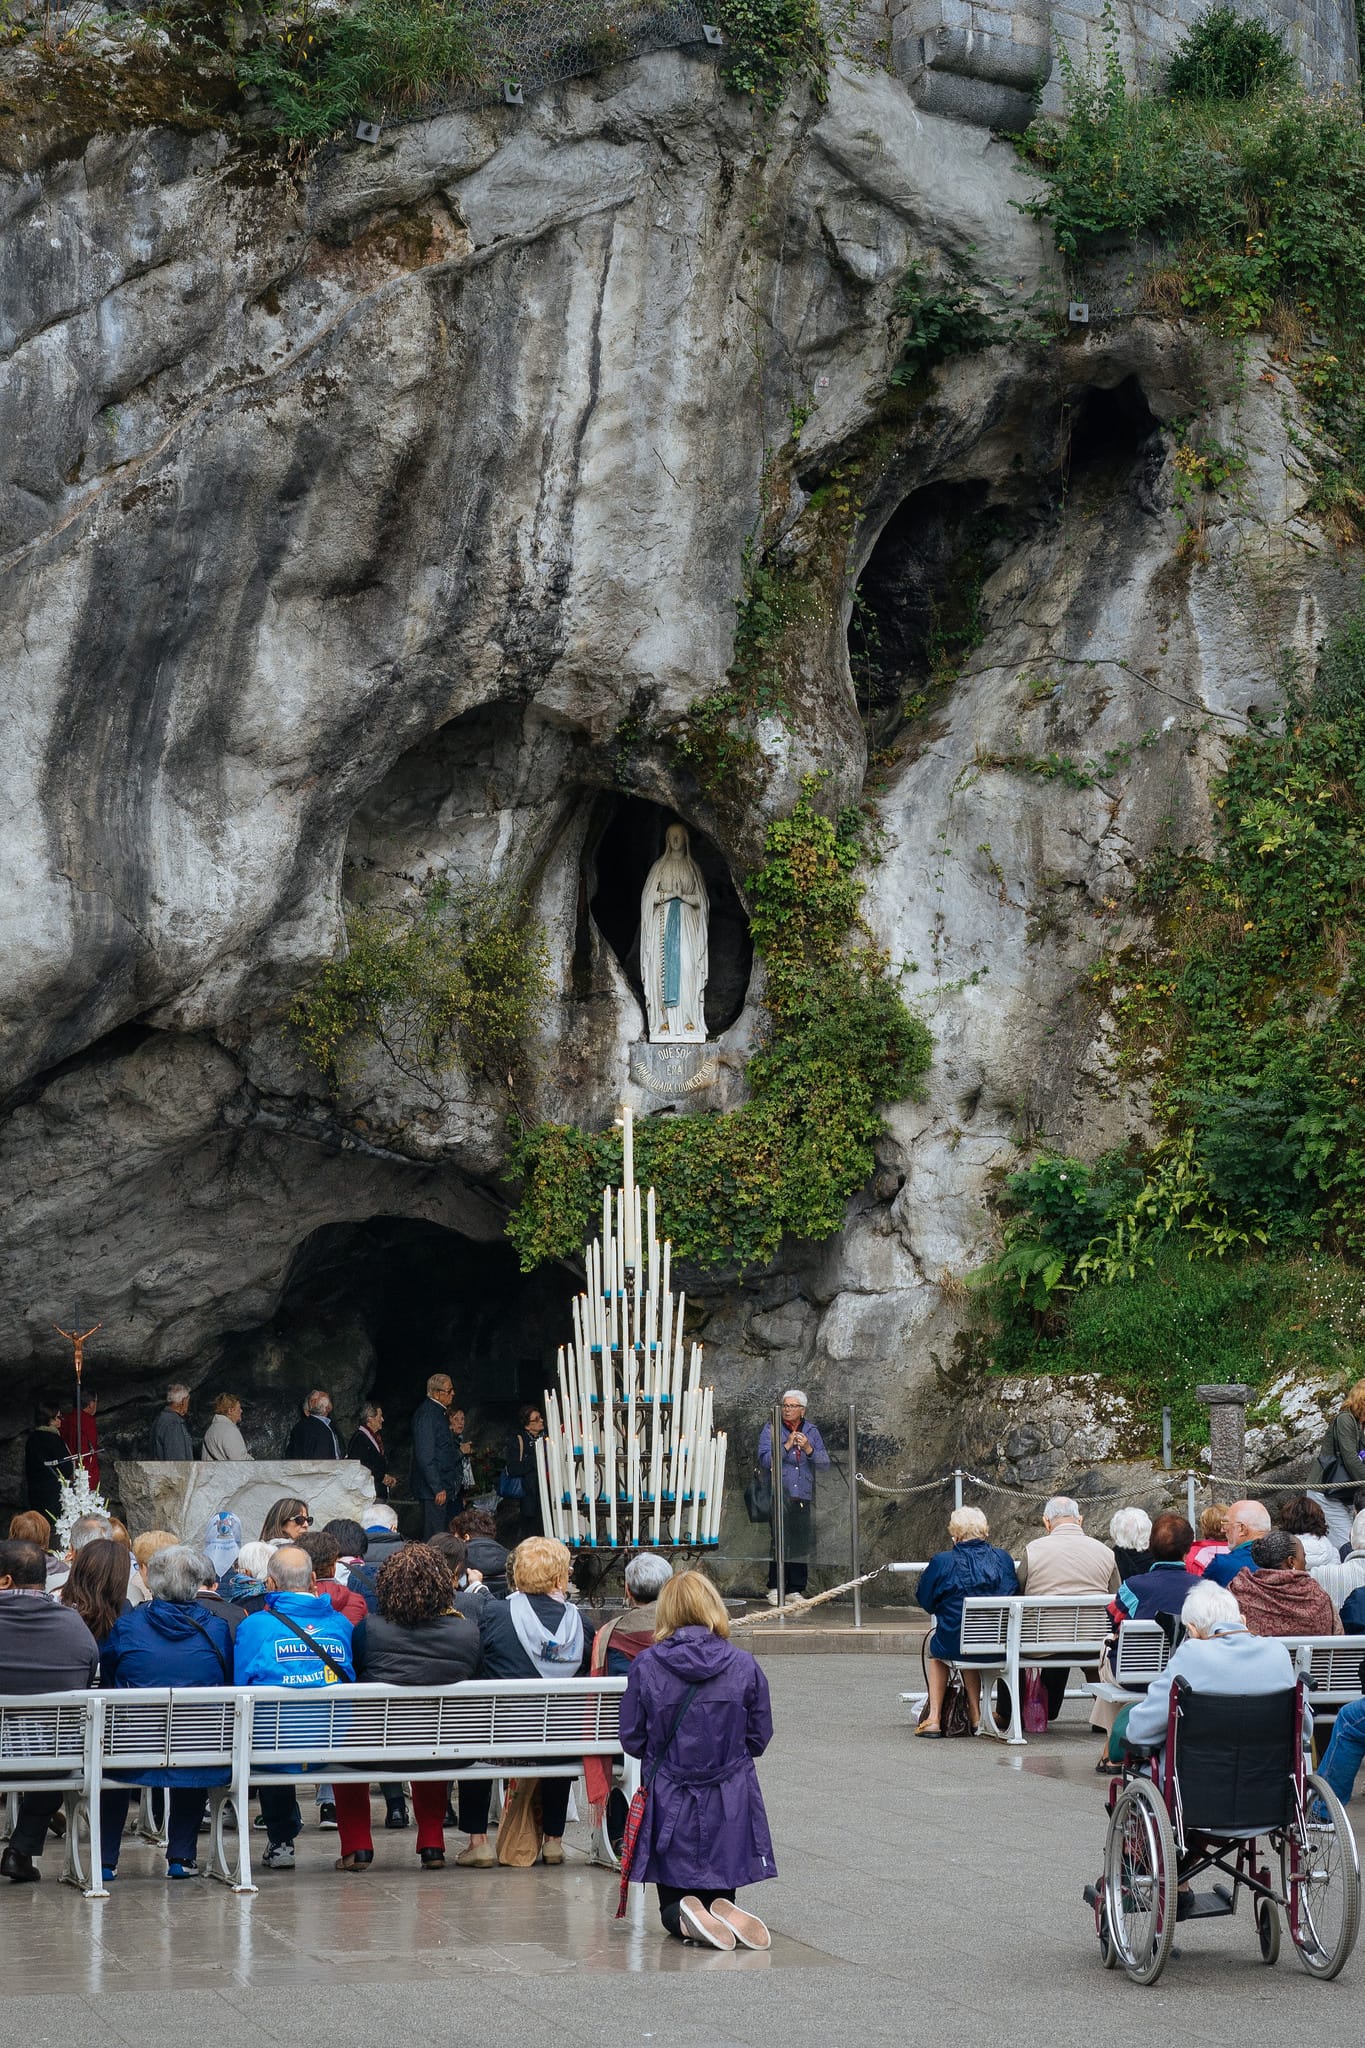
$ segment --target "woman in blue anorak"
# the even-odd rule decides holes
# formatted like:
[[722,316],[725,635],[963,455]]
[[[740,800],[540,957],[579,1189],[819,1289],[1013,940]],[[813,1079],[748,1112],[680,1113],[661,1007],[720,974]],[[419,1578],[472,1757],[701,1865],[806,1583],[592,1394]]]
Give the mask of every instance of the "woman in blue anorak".
[[[970,1596],[1006,1597],[1020,1590],[1011,1554],[990,1543],[987,1519],[979,1509],[962,1506],[950,1516],[948,1530],[952,1547],[932,1558],[920,1578],[917,1593],[919,1605],[934,1617],[935,1627],[928,1645],[928,1707],[915,1733],[924,1736],[941,1736],[940,1717],[952,1664],[960,1660],[963,1601]],[[981,1676],[977,1670],[961,1668],[973,1730],[979,1721]]]

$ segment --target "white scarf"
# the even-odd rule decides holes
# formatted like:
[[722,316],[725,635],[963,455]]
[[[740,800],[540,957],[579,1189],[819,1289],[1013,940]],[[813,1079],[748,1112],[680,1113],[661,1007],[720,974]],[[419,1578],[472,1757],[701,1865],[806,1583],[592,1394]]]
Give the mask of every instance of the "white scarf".
[[549,1597],[564,1600],[565,1613],[554,1633],[548,1633],[526,1594],[515,1591],[508,1600],[508,1609],[521,1646],[541,1677],[545,1679],[576,1675],[582,1658],[583,1628],[580,1613],[563,1595],[556,1594]]

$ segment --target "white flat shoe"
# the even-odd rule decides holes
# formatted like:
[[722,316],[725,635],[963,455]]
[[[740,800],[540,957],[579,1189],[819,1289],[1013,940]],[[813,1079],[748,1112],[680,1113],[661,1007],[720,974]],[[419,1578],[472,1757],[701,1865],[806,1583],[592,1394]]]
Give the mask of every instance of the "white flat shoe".
[[730,1928],[740,1946],[753,1950],[768,1950],[771,1946],[771,1934],[766,1925],[755,1915],[739,1908],[734,1902],[718,1899],[713,1904],[712,1915]]
[[689,1895],[679,1903],[679,1918],[687,1936],[712,1948],[723,1951],[733,1951],[736,1946],[736,1936],[733,1930],[704,1907],[697,1897]]

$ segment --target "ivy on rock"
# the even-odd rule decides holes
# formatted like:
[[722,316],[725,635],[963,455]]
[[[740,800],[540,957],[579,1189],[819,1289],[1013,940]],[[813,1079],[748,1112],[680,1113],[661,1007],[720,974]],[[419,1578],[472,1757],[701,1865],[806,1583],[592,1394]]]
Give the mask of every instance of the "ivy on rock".
[[[929,1031],[900,997],[885,955],[872,944],[860,919],[862,830],[856,811],[831,819],[816,810],[814,781],[808,779],[792,814],[767,828],[764,864],[750,882],[753,939],[766,968],[767,1038],[748,1064],[749,1100],[735,1111],[644,1120],[635,1127],[637,1177],[658,1185],[664,1202],[662,1223],[677,1257],[702,1266],[747,1269],[771,1260],[785,1235],[821,1239],[841,1229],[849,1200],[871,1175],[883,1104],[913,1095],[933,1055]],[[546,1123],[520,1134],[509,1169],[522,1188],[507,1229],[527,1271],[548,1259],[577,1255],[592,1224],[604,1182],[620,1180],[620,1137]]]

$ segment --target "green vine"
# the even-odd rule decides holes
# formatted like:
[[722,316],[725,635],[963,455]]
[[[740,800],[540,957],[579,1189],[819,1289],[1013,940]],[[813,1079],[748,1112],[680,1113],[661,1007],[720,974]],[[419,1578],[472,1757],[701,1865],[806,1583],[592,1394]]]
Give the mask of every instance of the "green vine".
[[438,882],[411,916],[356,909],[346,915],[346,950],[294,999],[288,1018],[302,1050],[334,1087],[353,1074],[366,1050],[378,1045],[399,1069],[439,1096],[442,1078],[457,1060],[496,1079],[506,1079],[520,1063],[525,1042],[549,994],[549,960],[543,931],[523,911],[484,891],[457,895]]
[[[833,820],[816,811],[814,782],[809,778],[792,815],[768,826],[765,863],[749,883],[754,944],[766,967],[767,1039],[748,1064],[749,1101],[722,1114],[646,1119],[636,1130],[636,1174],[660,1187],[664,1225],[678,1257],[705,1267],[752,1268],[773,1259],[786,1233],[815,1241],[841,1229],[849,1200],[871,1174],[883,1103],[912,1096],[933,1055],[929,1031],[902,1001],[884,954],[871,944],[860,920],[861,818],[853,811]],[[600,1201],[601,1186],[621,1173],[620,1138],[546,1123],[520,1134],[509,1171],[522,1189],[507,1228],[525,1269],[579,1253]]]
[[730,88],[756,98],[767,112],[776,111],[793,87],[805,83],[821,101],[826,98],[830,45],[819,0],[715,0],[715,19],[725,36],[724,72]]

